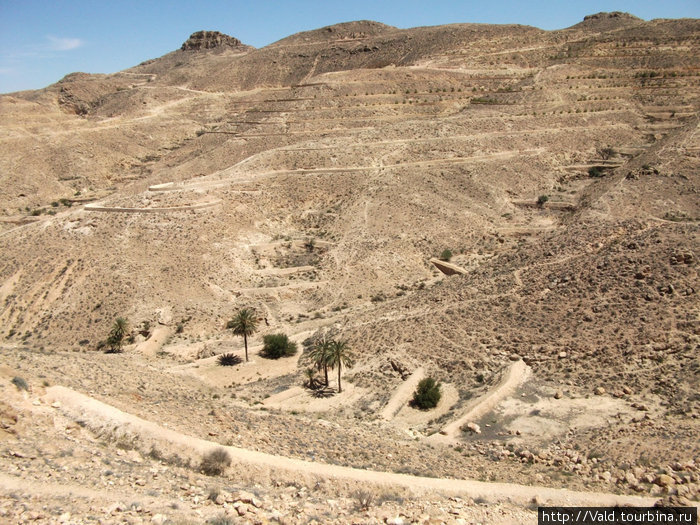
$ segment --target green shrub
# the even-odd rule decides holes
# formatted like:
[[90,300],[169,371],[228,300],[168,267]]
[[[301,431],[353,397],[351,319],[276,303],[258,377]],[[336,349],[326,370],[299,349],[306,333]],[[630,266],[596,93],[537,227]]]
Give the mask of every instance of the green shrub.
[[263,336],[263,341],[264,345],[261,354],[264,357],[271,359],[276,359],[294,355],[297,351],[297,344],[289,340],[288,336],[285,334],[279,333],[281,334],[271,334]]
[[547,201],[548,203],[549,197],[548,195],[540,195],[537,200],[537,205],[542,208]]
[[441,397],[440,386],[431,376],[420,381],[410,404],[414,407],[424,410],[430,409],[436,407]]
[[439,259],[443,261],[448,261],[452,258],[452,254],[451,250],[447,249],[446,249],[441,252]]
[[200,465],[200,469],[204,474],[212,476],[217,475],[221,475],[231,463],[231,458],[229,453],[223,448],[217,448],[205,454],[203,457]]
[[588,175],[593,178],[599,178],[603,176],[604,175],[603,170],[596,166],[593,166],[588,169]]
[[28,391],[29,387],[27,383],[23,378],[16,376],[10,381],[20,390]]
[[600,150],[600,154],[602,158],[607,160],[616,155],[616,151],[613,148],[609,147],[605,147]]

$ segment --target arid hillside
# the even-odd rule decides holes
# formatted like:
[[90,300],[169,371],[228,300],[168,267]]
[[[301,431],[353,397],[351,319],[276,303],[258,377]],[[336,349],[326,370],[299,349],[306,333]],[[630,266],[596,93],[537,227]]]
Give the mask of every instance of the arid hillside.
[[[605,493],[697,500],[700,471],[700,308],[697,267],[700,211],[700,20],[645,20],[618,12],[594,14],[571,28],[550,32],[527,26],[466,24],[402,29],[364,20],[295,34],[258,50],[218,32],[196,32],[176,51],[109,76],[75,72],[43,90],[0,95],[0,351],[7,366],[2,381],[21,376],[31,387],[2,404],[22,429],[2,436],[0,450],[50,420],[53,385],[62,385],[168,429],[218,443],[315,462],[426,477],[470,479]],[[343,394],[315,398],[303,385],[312,344],[322,334],[347,341],[355,356],[355,367],[343,371]],[[243,341],[225,326],[243,307],[254,308],[259,321],[250,363],[218,367],[216,354],[243,354]],[[148,452],[168,439],[133,431],[125,434],[136,471],[163,459]],[[442,405],[426,413],[407,406],[418,380],[429,375],[442,383]],[[273,362],[261,357],[262,335],[284,332],[300,345],[297,356]],[[74,438],[110,456],[109,421],[85,418]],[[103,343],[117,317],[128,319],[130,340],[123,355],[103,354]],[[517,524],[535,516],[519,498],[484,497],[485,501],[515,501],[501,510]],[[63,453],[65,435],[51,453],[44,438],[26,442],[20,458]],[[80,419],[68,406],[79,398],[65,395],[54,409],[63,422]],[[269,478],[260,487],[275,507],[287,505]],[[471,502],[460,516],[499,524]],[[183,463],[168,462],[180,477],[195,476]],[[6,516],[19,516],[16,504],[8,504]],[[352,485],[327,489],[352,494]],[[26,464],[37,480],[42,468]],[[323,440],[310,426],[333,435]],[[426,506],[429,517],[441,503]]]

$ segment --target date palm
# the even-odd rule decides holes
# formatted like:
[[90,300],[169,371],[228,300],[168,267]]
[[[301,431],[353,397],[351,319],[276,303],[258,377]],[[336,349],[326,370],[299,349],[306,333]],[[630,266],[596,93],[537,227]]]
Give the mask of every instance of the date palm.
[[329,384],[328,371],[329,366],[330,350],[332,341],[323,336],[322,338],[315,343],[314,348],[310,351],[310,356],[315,365],[318,370],[323,370],[324,372],[325,384],[326,388]]
[[244,337],[245,357],[248,363],[248,346],[247,341],[248,337],[253,335],[257,330],[257,319],[254,310],[250,308],[244,308],[239,310],[235,317],[234,317],[228,325],[232,330],[235,335]]
[[345,341],[332,340],[329,345],[330,347],[328,362],[328,366],[332,368],[338,367],[338,393],[342,393],[341,380],[341,371],[342,367],[351,368],[354,363],[354,358],[350,352],[350,348],[347,342]]
[[120,353],[123,349],[123,345],[129,331],[128,322],[125,318],[120,317],[115,320],[108,337],[107,342],[109,346],[108,353]]

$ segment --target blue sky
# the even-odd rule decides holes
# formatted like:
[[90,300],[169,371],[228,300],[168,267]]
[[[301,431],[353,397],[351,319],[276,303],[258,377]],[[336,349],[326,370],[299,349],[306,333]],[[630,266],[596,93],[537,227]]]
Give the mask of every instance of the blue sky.
[[0,0],[0,93],[44,87],[71,72],[110,73],[133,66],[145,60],[158,57],[178,48],[191,33],[202,29],[219,30],[256,47],[261,47],[294,33],[346,21],[368,19],[403,28],[452,23],[519,23],[547,29],[561,29],[581,21],[584,15],[604,11],[626,11],[645,19],[662,18],[700,17],[700,0],[635,1],[619,0],[577,2],[546,0],[517,1],[513,0],[472,1],[422,0],[327,0],[323,1],[217,0],[196,2],[189,0],[156,1],[146,0]]

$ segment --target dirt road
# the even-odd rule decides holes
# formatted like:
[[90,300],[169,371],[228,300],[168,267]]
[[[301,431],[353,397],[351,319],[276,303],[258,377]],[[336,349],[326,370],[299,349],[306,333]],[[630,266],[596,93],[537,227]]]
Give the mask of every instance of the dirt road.
[[[420,477],[388,472],[380,472],[306,461],[292,458],[278,456],[229,446],[225,448],[238,463],[252,464],[309,476],[343,479],[365,483],[406,487],[418,492],[435,491],[445,494],[463,495],[475,498],[484,498],[490,501],[510,501],[525,505],[536,497],[539,502],[571,506],[626,505],[648,506],[654,504],[654,499],[641,497],[589,492],[505,483],[494,483],[477,481]],[[51,403],[60,402],[55,406],[71,418],[80,418],[89,426],[99,427],[107,425],[140,437],[145,441],[160,441],[201,454],[222,446],[217,443],[189,436],[163,427],[125,412],[85,395],[61,386],[54,386],[47,389],[45,400]]]

